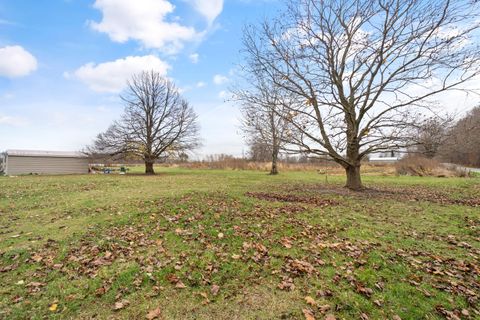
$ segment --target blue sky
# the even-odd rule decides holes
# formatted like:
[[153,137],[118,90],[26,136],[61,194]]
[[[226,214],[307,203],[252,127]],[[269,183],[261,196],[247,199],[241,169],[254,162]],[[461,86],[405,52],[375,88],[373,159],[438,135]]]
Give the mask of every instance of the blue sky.
[[278,11],[280,3],[273,0],[94,0],[2,0],[0,4],[0,150],[19,149],[78,150],[90,143],[96,134],[106,129],[110,123],[121,115],[123,107],[118,96],[131,73],[153,68],[173,79],[199,115],[203,147],[197,154],[225,153],[241,155],[244,149],[242,138],[238,131],[238,109],[234,104],[224,102],[228,89],[234,81],[240,56],[242,28],[247,23],[254,23]]

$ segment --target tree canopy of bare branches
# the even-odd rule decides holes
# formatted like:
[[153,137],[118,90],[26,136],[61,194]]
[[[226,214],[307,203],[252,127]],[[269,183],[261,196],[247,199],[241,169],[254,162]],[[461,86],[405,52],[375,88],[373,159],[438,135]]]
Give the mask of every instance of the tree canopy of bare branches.
[[253,86],[248,90],[239,90],[234,94],[242,104],[241,112],[242,114],[242,128],[245,135],[247,144],[252,148],[259,147],[265,148],[270,153],[271,167],[270,174],[278,174],[278,168],[277,163],[280,152],[287,140],[287,136],[291,134],[290,126],[284,115],[287,111],[288,97],[283,96],[284,92],[274,85],[268,84],[260,79],[256,79]]
[[145,160],[145,174],[154,174],[154,165],[155,161],[164,159],[174,153],[183,153],[191,150],[199,146],[197,116],[193,109],[186,100],[182,98],[174,84],[156,72],[150,71],[134,75],[128,83],[128,87],[121,98],[125,105],[125,110],[120,120],[113,123],[105,132],[98,135],[93,145],[89,149],[90,153],[97,153],[124,157],[133,156]]
[[448,90],[459,89],[466,90],[464,84],[480,76],[479,23],[479,4],[466,0],[446,1],[426,0],[290,0],[288,8],[279,18],[266,21],[260,25],[246,27],[244,34],[245,69],[250,73],[293,95],[294,99],[288,107],[288,118],[295,131],[290,144],[292,150],[330,157],[345,168],[347,175],[347,188],[363,189],[360,172],[361,161],[367,154],[403,147],[408,143],[405,134],[419,110],[430,107],[435,96]]

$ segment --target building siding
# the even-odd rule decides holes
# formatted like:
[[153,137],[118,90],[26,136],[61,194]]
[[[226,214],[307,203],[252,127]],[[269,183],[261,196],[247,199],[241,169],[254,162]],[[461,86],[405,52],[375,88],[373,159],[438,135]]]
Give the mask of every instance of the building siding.
[[31,156],[13,156],[7,155],[6,175],[36,174],[83,174],[88,173],[88,158],[68,157],[53,157]]

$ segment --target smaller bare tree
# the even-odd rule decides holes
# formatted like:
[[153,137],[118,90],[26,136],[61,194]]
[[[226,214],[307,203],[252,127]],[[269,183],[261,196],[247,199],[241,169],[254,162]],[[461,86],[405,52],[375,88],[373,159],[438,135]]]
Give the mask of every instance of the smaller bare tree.
[[443,116],[436,115],[419,122],[419,124],[414,125],[411,135],[412,143],[414,147],[414,152],[418,153],[426,157],[431,159],[437,156],[440,149],[447,139],[454,120],[452,116],[447,115],[442,117]]
[[270,174],[274,175],[278,173],[278,160],[280,151],[287,141],[287,137],[290,133],[289,124],[286,120],[287,116],[285,115],[288,98],[281,92],[277,86],[270,84],[256,78],[251,89],[236,91],[235,96],[242,102],[242,128],[246,138],[246,142],[251,146],[263,146],[270,152],[271,166]]
[[107,154],[113,157],[122,157],[133,156],[142,159],[145,163],[145,174],[154,174],[154,163],[160,159],[165,160],[170,154],[187,152],[199,146],[197,116],[192,108],[186,100],[182,98],[174,84],[161,76],[158,72],[150,71],[134,75],[128,83],[128,88],[121,97],[125,104],[125,110],[121,119],[113,123],[105,132],[98,135],[93,145],[87,149],[90,154]]
[[246,141],[248,145],[248,151],[247,155],[249,160],[260,162],[267,162],[271,160],[272,156],[271,146],[268,144],[263,143],[260,141],[253,139],[248,139],[248,141]]

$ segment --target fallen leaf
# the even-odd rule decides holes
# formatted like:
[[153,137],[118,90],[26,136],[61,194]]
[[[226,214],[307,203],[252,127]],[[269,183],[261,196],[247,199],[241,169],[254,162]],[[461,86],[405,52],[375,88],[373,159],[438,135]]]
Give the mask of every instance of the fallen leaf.
[[292,248],[292,244],[291,240],[285,237],[286,238],[282,238],[281,241],[280,241],[283,246],[288,249]]
[[327,304],[326,305],[320,306],[319,309],[322,314],[330,310],[331,308],[331,306]]
[[172,274],[167,275],[167,279],[170,283],[175,284],[179,282],[180,280],[175,274],[171,273]]
[[328,314],[325,318],[325,320],[336,320],[336,317],[332,314]]
[[373,294],[373,290],[370,288],[364,287],[360,284],[357,284],[356,287],[357,292],[362,294],[366,296],[367,297],[369,297]]
[[330,290],[326,289],[328,290],[321,290],[317,291],[316,295],[319,297],[329,297],[333,296],[333,294]]
[[31,259],[36,262],[39,262],[43,260],[43,257],[37,254],[36,254],[32,256]]
[[129,305],[130,302],[127,300],[124,300],[116,302],[113,309],[116,310],[114,311],[120,310]]
[[285,266],[286,270],[287,271],[295,275],[307,274],[311,274],[316,272],[315,268],[309,263],[309,262],[301,260],[296,259],[292,260],[289,260]]
[[159,307],[157,308],[152,310],[146,315],[146,319],[150,320],[157,319],[161,319],[162,317],[161,309]]
[[224,234],[220,232],[219,234],[218,232],[218,237],[219,239],[223,239],[224,238]]
[[314,315],[312,311],[308,309],[303,309],[302,311],[304,315],[306,320],[315,320],[315,319]]
[[369,320],[369,318],[367,314],[366,313],[362,313],[360,316],[361,319],[364,320]]
[[95,290],[95,295],[100,296],[102,296],[104,293],[105,295],[106,289],[105,287],[101,287]]
[[57,310],[58,306],[58,304],[54,303],[50,305],[49,309],[50,311],[55,312]]
[[179,289],[183,289],[187,287],[186,286],[182,281],[178,281],[175,286],[175,288]]
[[306,303],[312,306],[316,306],[317,304],[315,300],[311,297],[310,296],[306,296],[305,299]]
[[293,291],[295,288],[295,286],[293,282],[293,279],[289,277],[284,277],[281,283],[277,286],[280,290]]
[[71,294],[67,296],[66,296],[65,300],[68,301],[72,301],[76,299],[77,298],[75,294]]
[[31,282],[25,286],[30,287],[36,288],[41,287],[46,285],[45,283],[35,282]]
[[220,288],[219,286],[214,284],[213,286],[212,284],[211,291],[212,295],[216,296],[218,293]]

